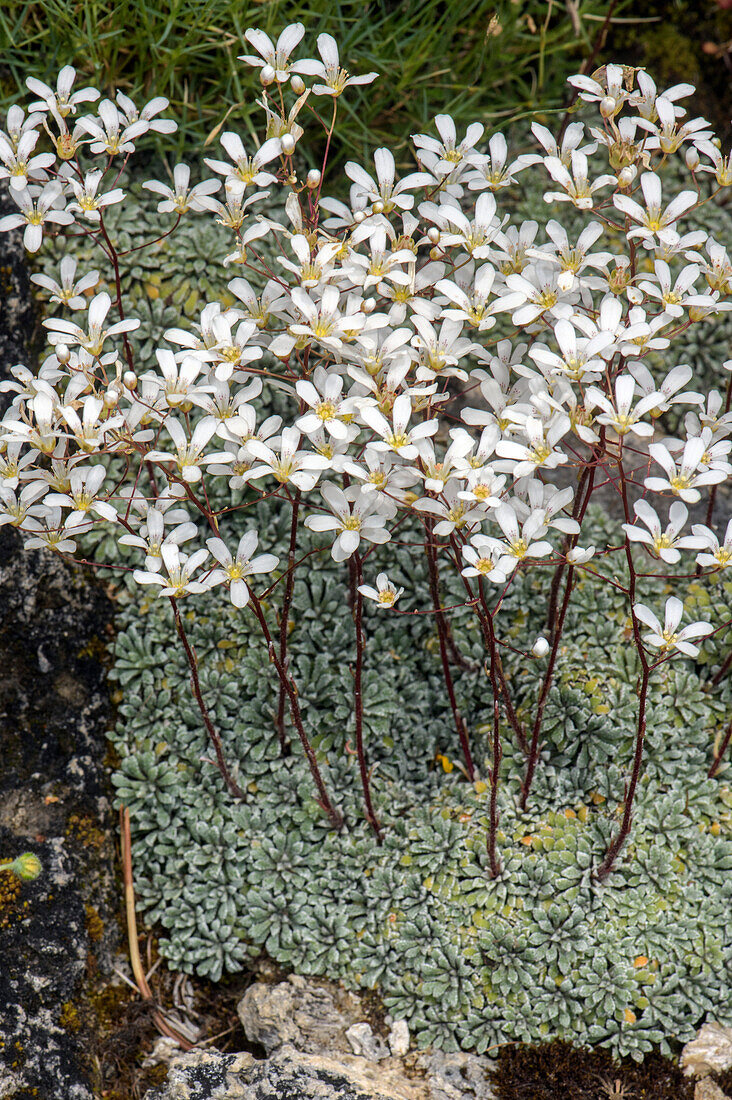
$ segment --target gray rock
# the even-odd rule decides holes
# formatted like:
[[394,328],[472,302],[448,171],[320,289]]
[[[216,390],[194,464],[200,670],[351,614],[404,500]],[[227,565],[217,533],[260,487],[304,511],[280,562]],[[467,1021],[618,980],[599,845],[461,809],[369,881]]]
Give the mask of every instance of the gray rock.
[[686,1075],[704,1076],[712,1072],[721,1073],[732,1067],[732,1028],[725,1027],[715,1022],[703,1024],[696,1038],[685,1045],[680,1055],[680,1063]]
[[417,1063],[428,1075],[428,1081],[430,1100],[491,1100],[496,1099],[488,1077],[490,1060],[464,1052],[447,1053],[439,1050],[420,1053]]
[[286,1043],[270,1058],[259,1061],[247,1054],[227,1055],[214,1052],[192,1052],[175,1060],[164,1088],[147,1092],[144,1100],[429,1100],[424,1084],[410,1082],[397,1071],[355,1056],[329,1057],[325,1055],[302,1054]]
[[250,1042],[261,1044],[268,1054],[288,1042],[301,1051],[311,1053],[322,1051],[351,1053],[351,1046],[346,1037],[347,1029],[363,1020],[363,1013],[358,998],[335,985],[318,985],[293,974],[288,981],[273,985],[256,983],[249,988],[238,1006],[238,1013],[246,1035]]
[[362,1022],[353,1025],[345,1031],[346,1037],[354,1054],[362,1056],[372,1061],[380,1061],[389,1056],[389,1051],[385,1044],[375,1035],[367,1022]]
[[392,1055],[396,1057],[403,1056],[408,1053],[410,1042],[410,1037],[408,1025],[406,1020],[400,1019],[391,1022],[391,1026],[388,1038],[389,1045]]

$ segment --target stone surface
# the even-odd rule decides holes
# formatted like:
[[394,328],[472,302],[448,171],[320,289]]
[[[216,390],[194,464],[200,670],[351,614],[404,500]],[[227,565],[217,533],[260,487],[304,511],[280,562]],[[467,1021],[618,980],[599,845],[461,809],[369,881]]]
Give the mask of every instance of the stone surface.
[[410,1082],[397,1070],[354,1056],[341,1055],[337,1057],[299,1052],[286,1043],[266,1060],[257,1060],[247,1054],[232,1055],[195,1051],[173,1061],[165,1087],[147,1093],[144,1100],[430,1100],[424,1083]]
[[[91,1100],[92,1092],[76,1004],[89,973],[108,970],[117,936],[116,897],[113,891],[111,821],[103,761],[109,706],[99,657],[112,611],[100,587],[49,553],[25,553],[15,529],[3,525],[0,538],[0,858],[13,858],[26,850],[36,853],[44,868],[38,880],[21,884],[0,872],[0,1097],[18,1099]],[[35,319],[19,233],[0,234],[0,377],[16,362],[33,363],[29,350]],[[0,215],[16,207],[2,193]]]
[[375,1036],[370,1025],[366,1021],[352,1025],[346,1032],[346,1037],[354,1054],[362,1056],[371,1061],[377,1062],[389,1057],[389,1050],[382,1040]]
[[685,1045],[681,1053],[680,1063],[686,1075],[702,1076],[713,1072],[720,1073],[732,1067],[732,1028],[724,1027],[716,1023],[707,1023],[701,1028],[696,1038]]
[[358,998],[342,989],[334,983],[317,985],[293,974],[287,981],[273,985],[258,982],[250,986],[238,1006],[238,1013],[248,1040],[260,1044],[268,1054],[288,1042],[303,1052],[331,1051],[353,1052],[346,1035],[347,1028],[363,1021],[363,1012]]
[[389,1045],[392,1055],[397,1057],[405,1055],[409,1051],[410,1039],[409,1027],[405,1019],[392,1021],[388,1038]]
[[730,1100],[726,1093],[710,1078],[704,1077],[695,1085],[694,1100]]

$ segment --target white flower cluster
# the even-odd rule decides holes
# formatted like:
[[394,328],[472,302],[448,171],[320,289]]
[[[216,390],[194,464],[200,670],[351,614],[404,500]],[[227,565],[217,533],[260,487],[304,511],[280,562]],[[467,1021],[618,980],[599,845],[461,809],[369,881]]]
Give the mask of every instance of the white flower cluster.
[[[263,131],[259,148],[232,130],[220,134],[221,158],[205,160],[215,177],[191,187],[189,167],[176,165],[171,185],[153,179],[144,185],[160,196],[161,234],[167,215],[213,217],[231,232],[231,249],[220,261],[241,271],[228,283],[237,305],[206,304],[196,331],[168,329],[154,371],[137,369],[127,335],[139,326],[99,284],[99,272],[76,273],[74,237],[91,235],[114,274],[117,260],[104,223],[106,209],[126,198],[116,181],[143,134],[171,132],[175,125],[158,117],[168,101],[153,98],[140,112],[126,96],[104,99],[91,87],[73,91],[74,69],[62,69],[55,88],[30,79],[30,114],[12,106],[0,142],[0,171],[19,210],[0,220],[0,231],[23,228],[27,250],[37,251],[46,233],[65,232],[69,246],[57,280],[35,275],[36,284],[75,316],[45,320],[51,350],[35,373],[20,365],[0,388],[13,395],[0,427],[0,521],[21,529],[27,545],[74,553],[77,536],[97,523],[116,524],[121,542],[145,556],[135,578],[174,598],[225,584],[236,607],[248,604],[250,578],[276,570],[277,558],[257,550],[256,530],[227,548],[205,487],[214,480],[282,499],[311,530],[325,534],[334,560],[366,562],[372,547],[389,542],[407,514],[423,522],[427,543],[476,590],[487,581],[499,597],[520,567],[577,568],[623,548],[580,546],[582,522],[594,483],[614,484],[625,506],[627,539],[667,564],[689,551],[702,571],[732,567],[732,520],[723,531],[698,522],[684,535],[688,508],[732,474],[730,384],[704,395],[694,391],[691,368],[678,366],[659,378],[646,363],[688,329],[731,307],[732,264],[723,242],[684,229],[684,216],[732,184],[732,172],[704,119],[687,120],[679,101],[693,90],[684,84],[660,93],[647,73],[610,64],[595,77],[572,78],[582,101],[600,108],[596,126],[573,121],[556,137],[535,123],[536,152],[512,155],[501,133],[486,138],[479,122],[460,135],[447,114],[435,118],[436,135],[415,135],[416,170],[401,173],[389,148],[376,149],[373,166],[346,163],[350,202],[320,197],[341,93],[376,76],[351,76],[341,67],[337,44],[327,33],[317,38],[318,58],[290,59],[305,30],[295,23],[273,43],[260,29],[245,32],[262,87]],[[517,223],[501,209],[502,198],[528,171],[544,173],[546,202],[557,211],[543,233],[533,221]],[[633,614],[652,629],[646,644],[692,652],[685,639],[712,631],[710,623],[679,631],[678,601],[663,626],[642,604]],[[306,119],[328,132],[323,168],[299,176]],[[257,400],[268,385],[291,395],[291,419],[258,418]],[[668,157],[684,158],[689,187],[664,195],[661,170]],[[386,609],[402,594],[383,573],[359,592]],[[662,437],[656,425],[671,405],[688,408],[681,438]],[[268,218],[264,201],[274,186],[286,192],[286,224]],[[586,226],[575,239],[560,222],[567,203],[586,213]],[[125,456],[123,484],[107,473],[106,455]],[[277,260],[265,263],[257,250],[263,237],[272,243]],[[333,103],[332,124],[319,118],[325,96]]]

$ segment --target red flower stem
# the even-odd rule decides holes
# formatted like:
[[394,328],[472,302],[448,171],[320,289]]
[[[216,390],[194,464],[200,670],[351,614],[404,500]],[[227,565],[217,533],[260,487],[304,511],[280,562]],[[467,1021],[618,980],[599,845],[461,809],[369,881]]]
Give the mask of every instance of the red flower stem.
[[[496,844],[498,824],[498,803],[497,803],[500,767],[502,756],[502,750],[500,732],[500,695],[496,670],[499,663],[492,617],[488,613],[486,620],[489,638],[490,662],[489,670],[493,699],[492,761],[490,780],[490,808],[489,829],[487,841],[487,849],[492,878],[497,878],[501,872],[501,863],[496,850]],[[481,598],[484,599],[482,576],[479,583]]]
[[[297,528],[301,496],[301,491],[297,489],[291,502],[292,511],[288,557],[287,577],[280,617],[279,654],[281,666],[287,670],[287,646],[289,627],[289,614],[293,595],[297,536]],[[285,730],[285,720],[286,690],[284,685],[281,681],[279,691],[276,727],[280,743],[281,753],[286,753],[288,746]]]
[[545,675],[538,702],[529,751],[526,774],[522,786],[520,801],[520,809],[525,811],[539,755],[541,731],[545,706],[553,680],[553,675],[572,589],[574,576],[574,568],[571,564],[568,568],[563,600],[552,637],[552,643]]
[[365,641],[362,623],[363,611],[363,597],[359,589],[362,582],[362,569],[360,555],[356,551],[349,561],[349,567],[353,604],[353,612],[356,640],[356,663],[354,673],[354,702],[356,747],[364,800],[366,819],[376,835],[378,842],[382,842],[382,831],[374,810],[371,796],[369,772],[364,748],[363,731],[363,708],[362,685],[363,660],[365,648]]
[[631,830],[632,818],[632,806],[642,764],[646,724],[647,695],[651,672],[657,665],[650,666],[645,662],[642,671],[639,698],[639,705],[635,751],[630,783],[625,793],[625,806],[621,826],[616,836],[609,846],[604,859],[596,874],[597,879],[602,882],[607,878]]
[[266,642],[270,659],[288,696],[292,720],[305,753],[308,764],[319,795],[318,803],[329,818],[334,828],[338,830],[342,827],[343,821],[342,815],[333,805],[329,797],[311,744],[305,732],[297,696],[297,690],[291,673],[281,663],[260,602],[249,587],[250,597],[249,605],[252,609],[258,621]]
[[732,719],[730,719],[725,735],[718,751],[715,755],[713,762],[708,772],[708,778],[714,778],[721,763],[732,736]]
[[430,588],[437,626],[442,669],[456,731],[460,740],[467,773],[470,782],[475,782],[475,772],[466,727],[457,703],[450,666],[447,637],[448,631],[446,618],[441,605],[439,586],[439,577],[436,550],[432,540],[432,523],[428,520],[426,524],[425,539],[425,549],[428,565]]
[[720,683],[722,679],[729,670],[732,665],[732,651],[731,649],[725,660],[717,672],[711,680],[711,685],[715,686]]
[[203,699],[198,672],[198,664],[196,655],[188,639],[182,620],[176,599],[170,595],[169,599],[173,612],[177,631],[184,649],[189,666],[192,690],[206,729],[207,733],[215,752],[218,769],[227,788],[234,798],[245,800],[245,794],[233,778],[225,761],[221,740],[212,722],[207,708]]

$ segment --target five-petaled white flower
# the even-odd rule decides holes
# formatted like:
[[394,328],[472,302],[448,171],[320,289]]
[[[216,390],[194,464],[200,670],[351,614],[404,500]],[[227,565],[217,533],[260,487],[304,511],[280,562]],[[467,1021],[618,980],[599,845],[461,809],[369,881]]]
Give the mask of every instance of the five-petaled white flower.
[[636,618],[650,629],[650,633],[643,635],[643,639],[646,644],[665,653],[675,649],[690,657],[697,657],[700,647],[689,643],[689,639],[707,636],[713,632],[713,625],[705,621],[694,622],[679,631],[678,629],[684,610],[682,601],[675,597],[670,597],[666,600],[664,625],[662,625],[652,610],[642,603],[635,603],[633,610]]
[[250,593],[246,578],[259,574],[270,573],[276,568],[279,559],[275,554],[265,553],[252,557],[258,545],[258,533],[253,529],[241,536],[234,556],[221,538],[212,538],[207,540],[207,545],[214,558],[218,561],[222,568],[214,568],[207,579],[209,585],[214,586],[224,583],[229,585],[230,598],[233,605],[238,608],[243,608],[249,603]]
[[385,572],[380,572],[376,578],[376,588],[366,584],[359,585],[358,590],[363,596],[375,602],[381,608],[392,608],[404,591],[403,587],[396,587]]

